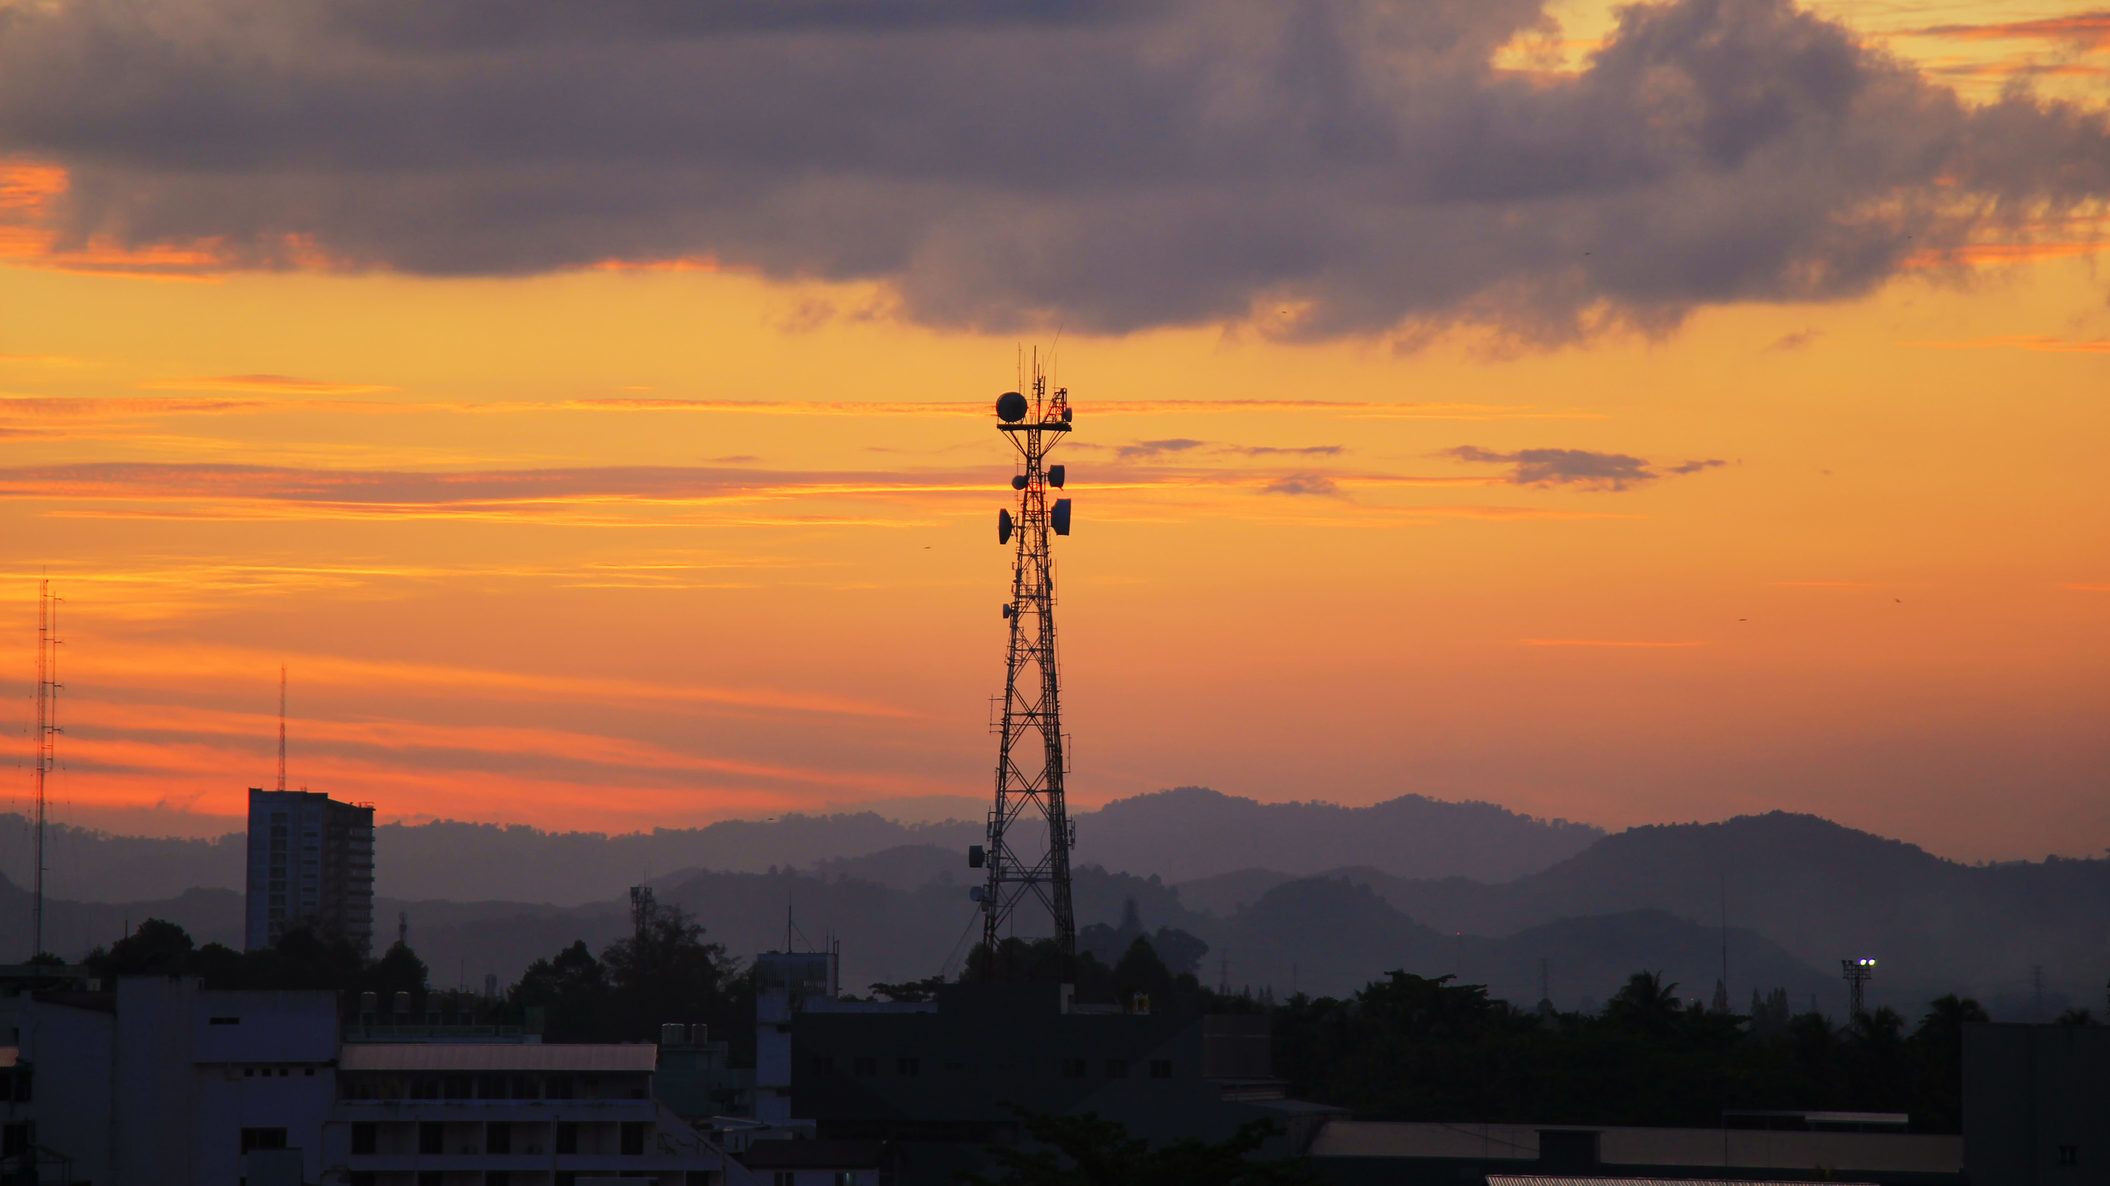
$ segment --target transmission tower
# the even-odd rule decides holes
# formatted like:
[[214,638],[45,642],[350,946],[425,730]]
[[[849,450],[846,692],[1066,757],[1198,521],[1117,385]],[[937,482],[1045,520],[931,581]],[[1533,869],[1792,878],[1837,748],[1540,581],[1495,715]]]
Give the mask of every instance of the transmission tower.
[[34,789],[35,793],[32,957],[44,954],[43,933],[45,897],[47,802],[46,787],[47,777],[55,765],[55,739],[60,730],[57,724],[58,693],[61,687],[57,680],[56,604],[60,601],[51,594],[49,580],[39,581],[39,623],[37,648],[36,721],[34,741]]
[[286,759],[287,676],[285,667],[282,663],[280,677],[276,791],[283,793],[287,786]]
[[[1002,610],[1008,629],[1005,687],[994,730],[1000,735],[993,808],[988,817],[986,851],[979,845],[970,851],[970,865],[987,865],[987,885],[977,888],[983,914],[983,939],[990,976],[996,975],[995,956],[1003,930],[1020,904],[1031,897],[1051,912],[1055,942],[1066,969],[1075,956],[1075,933],[1069,860],[1075,837],[1064,802],[1065,744],[1060,717],[1051,535],[1070,534],[1070,501],[1066,498],[1049,499],[1047,490],[1065,487],[1065,467],[1045,464],[1046,455],[1070,429],[1072,416],[1066,387],[1050,391],[1036,363],[1030,395],[1008,391],[995,402],[999,427],[1019,452],[1023,466],[1011,483],[1018,496],[1017,511],[999,510],[998,542],[1015,546],[1011,597]],[[1045,844],[1036,834],[1044,823]]]

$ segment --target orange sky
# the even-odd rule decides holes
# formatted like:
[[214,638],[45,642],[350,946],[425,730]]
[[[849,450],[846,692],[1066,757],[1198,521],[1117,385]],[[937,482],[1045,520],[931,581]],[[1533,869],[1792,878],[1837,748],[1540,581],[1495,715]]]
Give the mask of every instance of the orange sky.
[[[48,573],[62,605],[64,699],[54,818],[129,831],[218,832],[272,774],[277,666],[291,669],[291,780],[412,820],[446,816],[614,831],[989,789],[1006,564],[991,526],[1012,466],[987,407],[1045,331],[979,333],[911,315],[888,278],[827,281],[749,265],[609,266],[442,278],[344,264],[327,241],[294,241],[269,269],[240,262],[211,240],[72,240],[52,222],[72,173],[0,136],[0,528],[8,542],[0,640],[17,748],[27,749],[36,578]],[[1678,324],[1522,343],[1471,324],[1413,333],[1285,334],[1266,312],[1119,332],[1062,331],[1055,370],[1079,409],[1068,462],[1079,529],[1059,547],[1064,674],[1079,804],[1191,782],[1265,799],[1471,798],[1612,827],[1783,808],[1816,812],[1967,860],[2110,848],[2110,510],[2100,457],[2110,426],[2110,326],[2098,201],[1920,257],[1862,298],[1704,303]],[[2064,5],[1955,3],[1820,6],[1976,105],[2026,78],[2044,94],[2103,110],[2110,17]],[[1558,28],[1500,51],[1515,70],[1578,70],[1612,29],[1600,7],[1557,4]],[[1536,449],[1626,459],[1624,480],[1529,479]]]

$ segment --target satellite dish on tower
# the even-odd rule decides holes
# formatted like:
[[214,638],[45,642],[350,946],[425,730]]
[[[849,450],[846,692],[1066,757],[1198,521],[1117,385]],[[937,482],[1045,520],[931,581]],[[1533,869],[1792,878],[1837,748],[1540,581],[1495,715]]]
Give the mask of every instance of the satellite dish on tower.
[[1000,545],[1007,543],[1013,531],[1013,519],[1008,509],[999,509],[999,541]]
[[1024,419],[1028,411],[1028,401],[1022,393],[1011,391],[998,396],[995,407],[999,419],[1006,423],[1016,423]]

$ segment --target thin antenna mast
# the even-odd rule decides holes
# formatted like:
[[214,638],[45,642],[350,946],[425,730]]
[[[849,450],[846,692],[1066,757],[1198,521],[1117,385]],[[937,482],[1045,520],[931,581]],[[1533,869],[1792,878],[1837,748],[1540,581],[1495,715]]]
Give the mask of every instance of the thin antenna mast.
[[60,730],[57,724],[58,683],[57,676],[56,598],[52,596],[48,578],[39,583],[39,622],[37,648],[36,731],[34,742],[34,781],[35,797],[32,958],[44,954],[43,932],[45,897],[47,801],[46,786],[48,775],[55,765],[55,738]]
[[282,663],[280,677],[276,790],[282,793],[286,790],[287,782],[286,743],[287,681],[286,667]]
[[[1002,709],[994,729],[1000,736],[993,808],[988,817],[986,852],[980,845],[970,849],[970,867],[988,867],[986,884],[972,890],[983,911],[983,940],[987,977],[999,975],[995,956],[1006,924],[1022,901],[1033,897],[1049,910],[1057,948],[1065,976],[1074,960],[1076,935],[1071,893],[1070,857],[1075,835],[1065,807],[1066,747],[1060,717],[1051,537],[1070,534],[1070,501],[1048,496],[1048,490],[1065,487],[1065,466],[1045,464],[1045,456],[1070,430],[1072,417],[1066,388],[1051,391],[1036,351],[1029,396],[1020,391],[1005,392],[995,403],[1000,429],[1021,454],[1022,470],[1010,482],[1018,497],[1016,519],[1009,508],[998,512],[998,543],[1015,547],[1011,594],[1002,611],[1009,630]],[[1046,827],[1046,846],[1017,835],[1017,827],[1030,813],[1040,816]]]

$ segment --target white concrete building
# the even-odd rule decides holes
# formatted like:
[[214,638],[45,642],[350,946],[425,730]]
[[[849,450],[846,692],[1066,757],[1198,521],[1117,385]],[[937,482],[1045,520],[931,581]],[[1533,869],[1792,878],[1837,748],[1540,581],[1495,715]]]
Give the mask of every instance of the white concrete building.
[[418,1043],[346,1044],[338,1062],[338,1096],[325,1133],[326,1160],[348,1186],[585,1186],[601,1178],[675,1186],[743,1186],[752,1180],[742,1166],[654,1099],[652,1082],[659,1048],[650,1044]]

